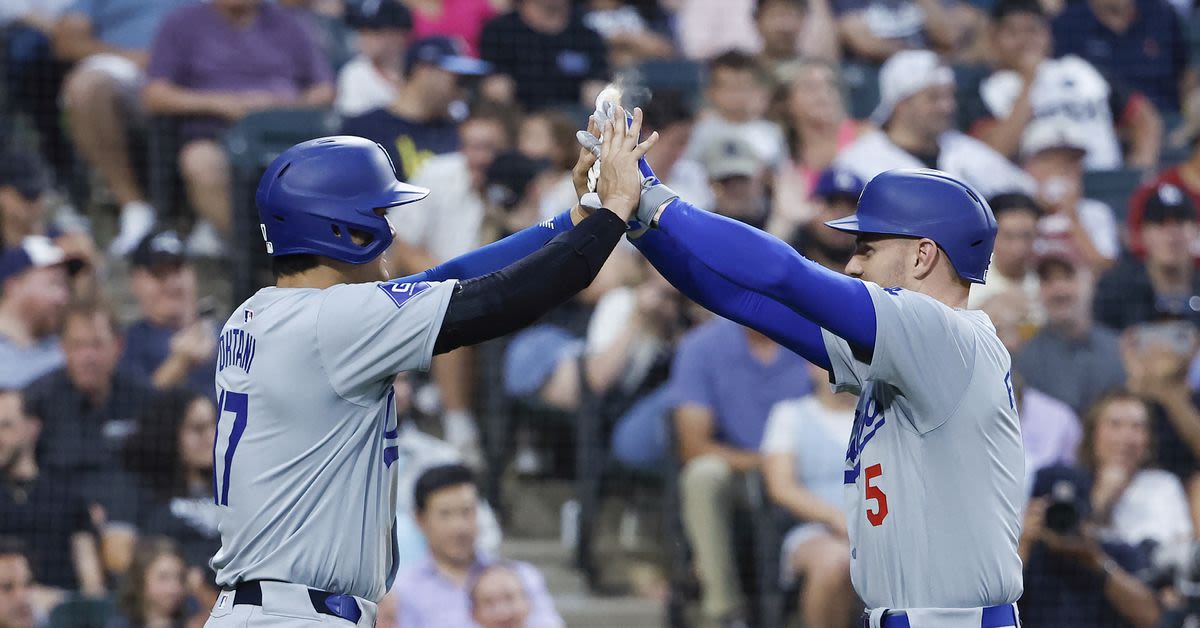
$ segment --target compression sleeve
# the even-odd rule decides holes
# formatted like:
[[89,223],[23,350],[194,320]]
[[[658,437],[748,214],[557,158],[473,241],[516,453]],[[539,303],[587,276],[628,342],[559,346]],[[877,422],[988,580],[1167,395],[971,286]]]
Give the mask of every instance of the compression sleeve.
[[498,337],[525,327],[590,284],[626,231],[626,222],[607,209],[600,209],[569,231],[558,236],[528,256],[504,268],[480,277],[460,282],[450,298],[434,348],[435,355]]
[[854,347],[870,352],[874,349],[876,330],[875,309],[865,284],[860,280],[837,273],[803,257],[783,241],[752,227],[717,214],[699,209],[676,198],[668,204],[658,220],[658,226],[687,252],[713,271],[737,285],[777,301],[819,326],[844,339]]
[[482,276],[501,269],[529,255],[540,248],[553,238],[574,228],[569,210],[546,221],[526,228],[488,245],[466,253],[420,273],[391,281],[395,283],[410,283],[426,281],[466,280]]
[[785,347],[824,369],[830,370],[830,360],[820,327],[789,308],[770,298],[733,283],[690,255],[668,234],[660,230],[650,229],[642,236],[632,241],[647,260],[673,285],[684,295],[718,315],[761,332]]

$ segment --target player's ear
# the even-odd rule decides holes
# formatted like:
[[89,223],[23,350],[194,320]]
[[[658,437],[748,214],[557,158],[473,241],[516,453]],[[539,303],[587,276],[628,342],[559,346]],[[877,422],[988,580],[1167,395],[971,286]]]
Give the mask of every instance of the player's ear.
[[924,279],[929,276],[937,265],[940,257],[944,255],[937,245],[933,240],[926,238],[922,238],[917,241],[914,253],[915,257],[912,268],[914,278],[919,279]]

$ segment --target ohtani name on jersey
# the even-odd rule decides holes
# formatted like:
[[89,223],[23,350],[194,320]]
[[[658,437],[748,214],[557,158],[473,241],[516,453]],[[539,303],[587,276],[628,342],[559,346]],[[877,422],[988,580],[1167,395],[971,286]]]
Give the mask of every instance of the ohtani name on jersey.
[[250,334],[241,329],[235,328],[224,331],[219,339],[217,351],[218,361],[217,370],[220,371],[230,366],[239,367],[248,374],[251,368],[256,348],[256,339]]
[[865,401],[856,408],[854,424],[846,455],[847,464],[854,466],[844,471],[844,484],[852,484],[856,482],[860,469],[859,457],[866,445],[886,422],[881,405],[875,398],[874,394],[864,394]]

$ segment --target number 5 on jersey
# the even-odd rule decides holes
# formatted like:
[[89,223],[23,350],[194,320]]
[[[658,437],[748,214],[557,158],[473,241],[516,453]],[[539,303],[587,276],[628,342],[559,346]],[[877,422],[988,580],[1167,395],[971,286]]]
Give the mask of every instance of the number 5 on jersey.
[[[213,498],[216,505],[228,505],[228,497],[231,467],[236,449],[245,429],[248,416],[248,394],[221,390],[218,401],[218,418],[213,450]],[[224,420],[226,414],[233,414],[233,422]]]
[[882,469],[881,464],[875,464],[865,469],[865,496],[866,500],[875,502],[875,508],[866,510],[867,519],[872,526],[881,526],[888,513],[887,495],[872,481],[882,476]]

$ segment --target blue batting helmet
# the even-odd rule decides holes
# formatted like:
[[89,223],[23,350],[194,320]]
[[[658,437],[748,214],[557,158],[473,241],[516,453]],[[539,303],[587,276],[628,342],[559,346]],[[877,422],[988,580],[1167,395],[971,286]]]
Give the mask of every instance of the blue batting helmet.
[[[256,193],[261,228],[268,254],[275,256],[295,254],[314,254],[353,264],[367,263],[387,249],[393,241],[393,232],[386,218],[377,214],[376,209],[393,207],[417,201],[428,195],[429,190],[398,181],[392,161],[382,146],[366,139],[352,136],[333,136],[303,142],[286,150],[272,162],[260,180]],[[357,244],[351,232],[367,237],[365,243]]]
[[997,222],[987,202],[971,187],[941,171],[929,169],[899,169],[881,173],[865,185],[855,215],[827,222],[828,226],[844,232],[893,235],[931,239],[946,253],[953,267],[960,276],[974,283],[984,283],[997,231]]

